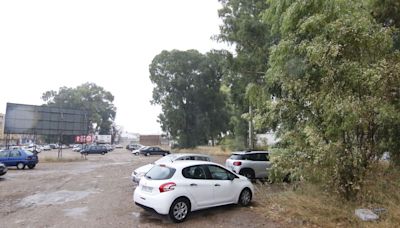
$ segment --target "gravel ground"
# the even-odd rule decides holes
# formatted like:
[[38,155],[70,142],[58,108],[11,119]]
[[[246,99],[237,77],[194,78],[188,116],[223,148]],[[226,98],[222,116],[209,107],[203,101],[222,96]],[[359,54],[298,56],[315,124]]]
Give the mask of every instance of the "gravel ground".
[[[251,207],[244,208],[234,205],[208,209],[191,213],[184,223],[177,225],[170,222],[166,217],[145,211],[133,204],[132,195],[136,185],[131,182],[130,175],[133,169],[156,160],[159,156],[144,157],[131,155],[129,151],[122,149],[118,149],[105,155],[89,155],[86,160],[80,158],[80,154],[69,150],[63,150],[63,158],[75,158],[80,160],[72,162],[41,162],[32,170],[20,170],[10,167],[9,172],[0,179],[0,227],[148,227],[276,227],[280,225],[268,220],[257,212],[261,205],[257,204],[257,194]],[[57,150],[42,152],[39,156],[40,161],[50,157],[57,157]],[[227,157],[215,157],[215,161],[223,163]]]

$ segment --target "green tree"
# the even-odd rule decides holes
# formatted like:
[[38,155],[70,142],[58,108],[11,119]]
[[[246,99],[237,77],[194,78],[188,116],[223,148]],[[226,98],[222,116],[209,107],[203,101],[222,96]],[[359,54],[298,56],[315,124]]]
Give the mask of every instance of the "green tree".
[[209,140],[214,140],[223,132],[227,130],[227,113],[225,109],[224,95],[220,91],[222,73],[219,63],[219,53],[213,52],[204,55],[195,50],[183,51],[174,50],[172,51],[163,51],[154,58],[150,66],[150,79],[155,85],[153,92],[153,104],[161,104],[162,110],[159,119],[163,130],[178,140],[180,146],[185,147],[193,147],[197,145],[204,144]]
[[[294,174],[309,180],[326,182],[347,199],[354,198],[361,186],[363,178],[371,163],[382,154],[391,136],[385,126],[399,123],[399,99],[398,95],[399,77],[399,52],[393,52],[392,30],[377,23],[372,16],[365,1],[347,0],[348,1],[336,0],[329,1],[321,0],[268,0],[269,8],[265,14],[265,20],[271,27],[273,33],[280,37],[279,43],[271,49],[269,61],[270,67],[266,75],[266,88],[257,92],[263,95],[252,98],[256,100],[262,97],[263,110],[259,112],[259,119],[262,123],[276,127],[281,136],[280,158],[275,163],[276,170],[284,167],[289,169]],[[271,96],[275,99],[264,99]]]
[[55,107],[87,110],[90,114],[90,122],[89,126],[93,126],[91,130],[93,133],[106,134],[111,134],[112,125],[116,115],[116,108],[113,104],[114,96],[103,88],[93,83],[85,83],[75,88],[62,87],[57,91],[51,90],[43,93],[42,100],[46,102],[46,105]]
[[264,75],[268,68],[269,49],[275,38],[271,36],[269,26],[262,21],[262,12],[268,8],[268,6],[265,0],[220,0],[223,7],[219,11],[219,16],[224,23],[220,26],[220,33],[217,37],[218,41],[226,42],[235,46],[235,54],[226,54],[226,65],[227,69],[224,78],[224,85],[228,88],[229,104],[232,110],[230,123],[233,129],[233,133],[236,138],[236,149],[242,149],[248,146],[248,119],[244,118],[249,110],[249,102],[245,95],[248,84],[260,85],[264,85]]

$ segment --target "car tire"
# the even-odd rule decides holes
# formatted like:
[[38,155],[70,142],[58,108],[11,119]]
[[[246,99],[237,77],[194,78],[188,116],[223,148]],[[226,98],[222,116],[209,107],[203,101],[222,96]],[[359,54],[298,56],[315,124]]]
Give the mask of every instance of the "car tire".
[[139,152],[136,152],[135,155],[138,156],[139,156]]
[[169,153],[164,153],[163,156],[167,156],[168,154]]
[[15,166],[18,167],[16,168],[20,170],[25,168],[25,164],[21,163],[19,163]]
[[244,169],[240,170],[239,174],[248,178],[249,179],[253,179],[255,178],[255,174],[253,170],[251,169]]
[[183,222],[187,217],[190,212],[191,208],[190,201],[187,199],[182,197],[175,200],[171,205],[169,212],[169,217],[173,222],[178,223]]
[[251,189],[246,188],[245,189],[244,188],[240,194],[238,202],[240,205],[245,207],[249,205],[252,199],[252,194],[250,190]]
[[148,151],[145,155],[145,156],[149,156],[150,154]]
[[100,153],[103,155],[105,155],[105,152]]
[[28,165],[29,170],[30,169],[34,169],[35,168],[35,164],[31,165]]

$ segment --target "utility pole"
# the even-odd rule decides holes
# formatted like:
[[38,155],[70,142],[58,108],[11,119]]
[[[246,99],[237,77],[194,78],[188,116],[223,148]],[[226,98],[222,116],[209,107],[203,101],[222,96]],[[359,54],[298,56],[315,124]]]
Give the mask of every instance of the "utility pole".
[[253,122],[253,117],[252,108],[250,104],[249,106],[249,113],[250,117],[249,124],[249,140],[248,145],[249,143],[249,149],[254,149],[254,140],[253,135],[254,137]]

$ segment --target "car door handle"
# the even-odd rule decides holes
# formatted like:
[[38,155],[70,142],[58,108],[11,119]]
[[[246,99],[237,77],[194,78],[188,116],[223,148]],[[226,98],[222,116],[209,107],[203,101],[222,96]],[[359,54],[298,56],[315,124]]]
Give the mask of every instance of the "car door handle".
[[196,186],[198,185],[193,183],[191,184],[189,185],[191,186]]
[[215,184],[215,186],[220,187],[218,186],[222,186],[219,184]]

